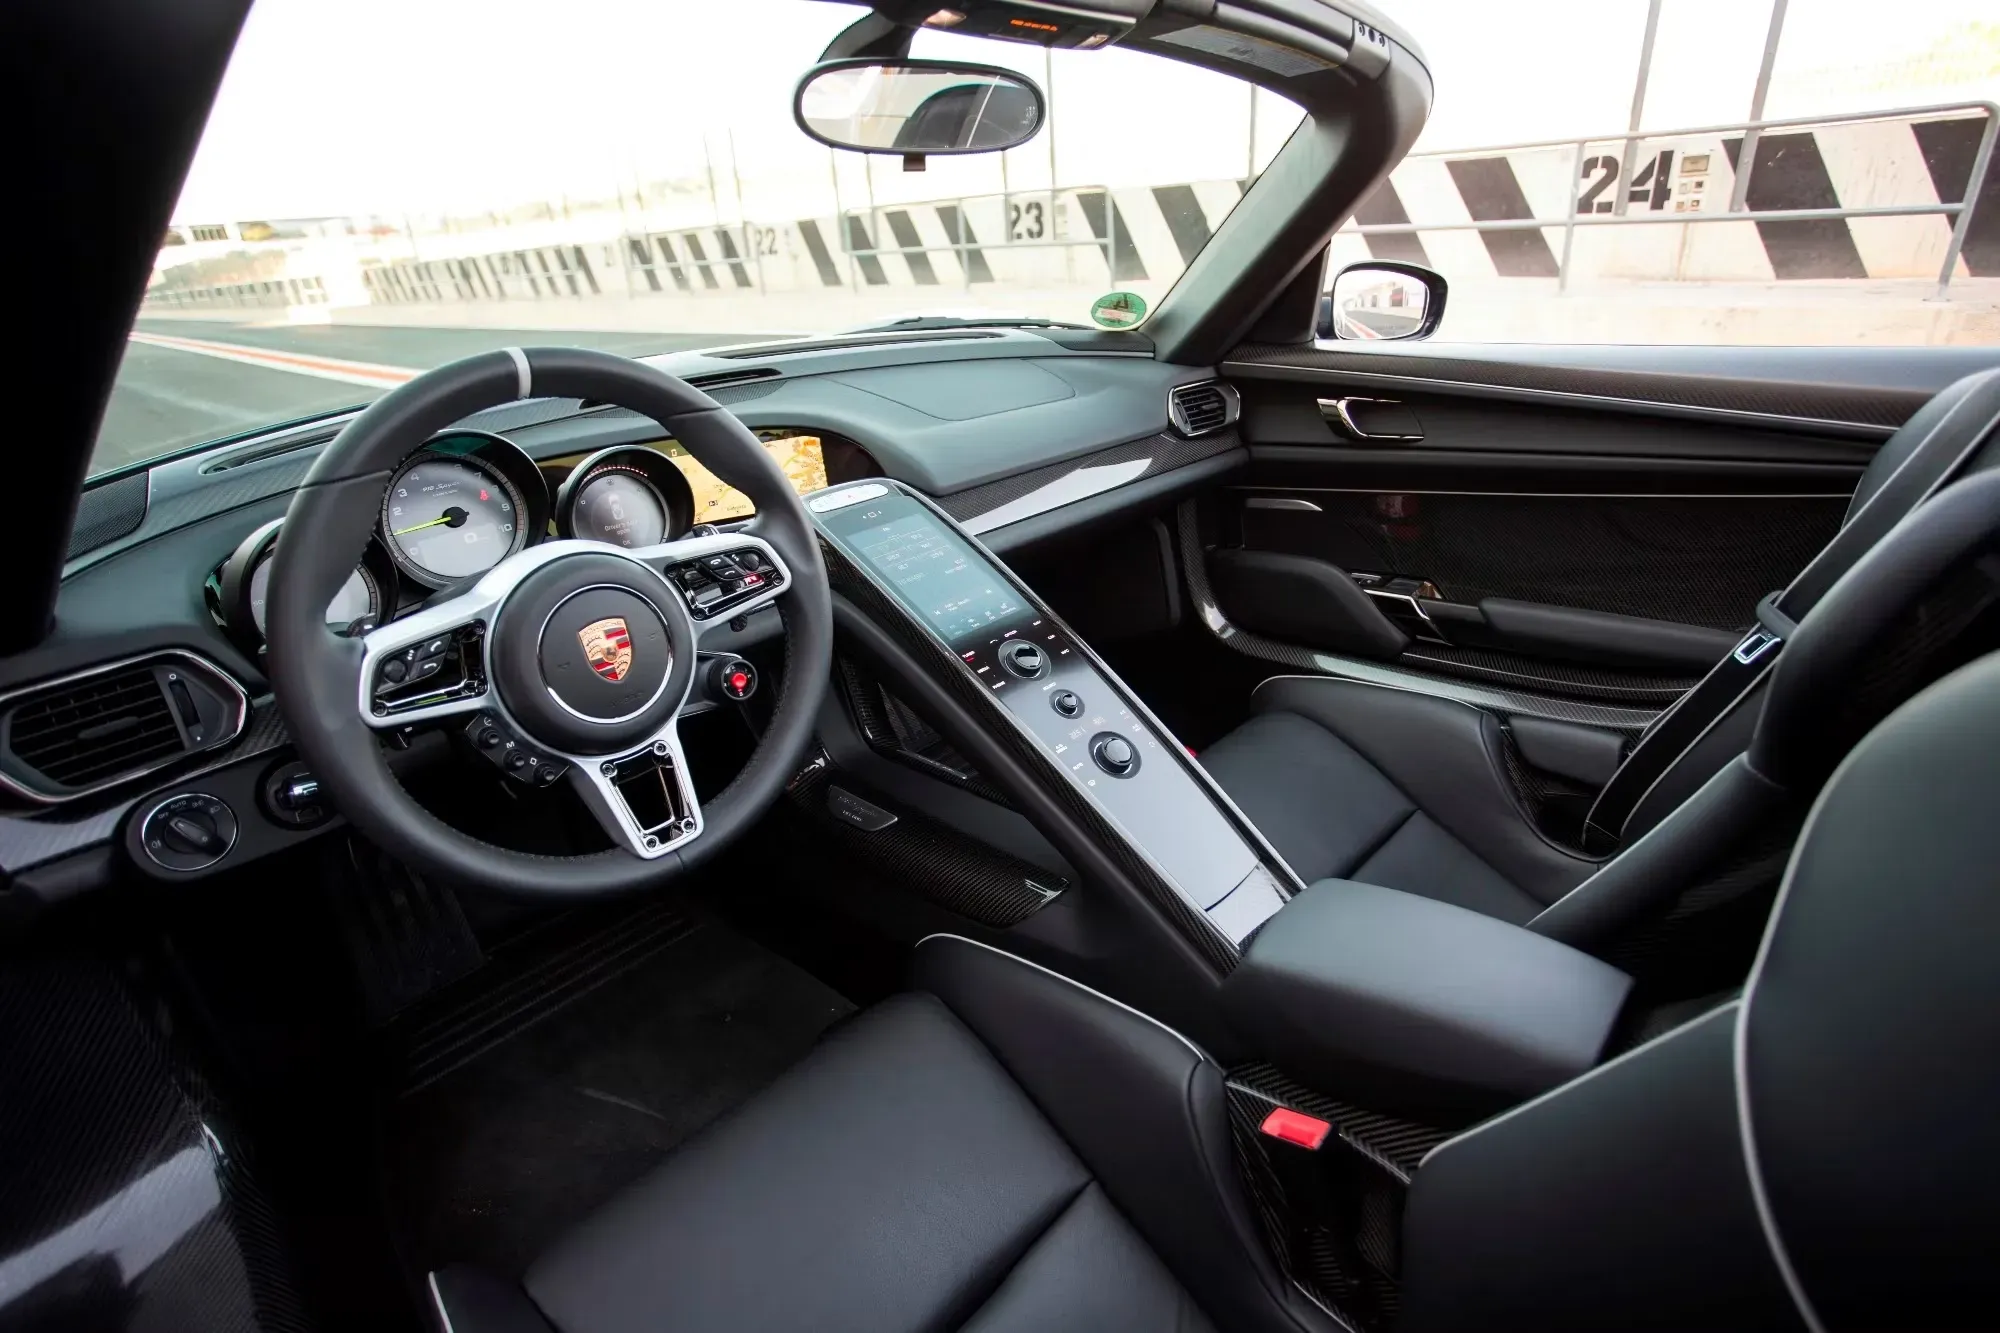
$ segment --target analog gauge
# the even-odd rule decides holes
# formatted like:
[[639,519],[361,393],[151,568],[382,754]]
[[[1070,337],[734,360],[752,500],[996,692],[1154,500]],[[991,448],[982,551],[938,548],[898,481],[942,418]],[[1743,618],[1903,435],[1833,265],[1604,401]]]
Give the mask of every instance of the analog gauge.
[[526,544],[522,500],[513,486],[495,470],[473,459],[421,454],[392,480],[383,508],[383,531],[390,550],[400,568],[418,580],[437,587],[486,571]]
[[[379,595],[374,580],[365,567],[356,567],[326,610],[325,622],[345,633],[354,629],[358,622],[365,622],[370,626],[379,621],[381,612]],[[254,624],[259,637],[265,634],[267,593],[270,574],[270,558],[257,562],[249,581],[249,603]]]
[[596,470],[577,492],[570,517],[574,536],[629,548],[652,546],[665,540],[669,518],[665,502],[651,483],[636,470],[613,465]]

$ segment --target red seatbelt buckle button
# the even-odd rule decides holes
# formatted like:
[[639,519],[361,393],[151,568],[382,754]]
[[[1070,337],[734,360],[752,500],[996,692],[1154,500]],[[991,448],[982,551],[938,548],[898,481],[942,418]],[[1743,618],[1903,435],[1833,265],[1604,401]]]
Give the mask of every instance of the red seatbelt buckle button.
[[1272,1109],[1260,1126],[1260,1131],[1266,1135],[1309,1150],[1318,1150],[1334,1128],[1330,1123],[1283,1107]]

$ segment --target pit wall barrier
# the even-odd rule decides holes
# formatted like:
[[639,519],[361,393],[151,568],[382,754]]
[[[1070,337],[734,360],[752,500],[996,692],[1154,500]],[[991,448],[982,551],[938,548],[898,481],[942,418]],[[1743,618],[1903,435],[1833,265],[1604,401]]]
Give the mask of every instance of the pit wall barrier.
[[[2000,180],[1991,168],[1997,116],[1991,104],[1960,104],[1887,113],[1561,141],[1412,156],[1401,163],[1333,237],[1333,268],[1368,257],[1412,260],[1438,268],[1455,281],[1536,278],[1732,284],[2000,276]],[[402,258],[354,248],[338,266],[324,244],[293,255],[318,270],[271,282],[179,290],[159,286],[146,300],[154,310],[363,303],[383,306],[615,297],[694,301],[754,293],[995,290],[1162,293],[1223,224],[1248,182],[1213,180],[1145,187],[1074,187],[848,210],[837,216],[616,233],[616,214],[601,209],[565,243],[548,243],[566,224],[536,226],[532,245],[501,249],[482,237],[423,237],[424,250],[462,243],[464,254]]]

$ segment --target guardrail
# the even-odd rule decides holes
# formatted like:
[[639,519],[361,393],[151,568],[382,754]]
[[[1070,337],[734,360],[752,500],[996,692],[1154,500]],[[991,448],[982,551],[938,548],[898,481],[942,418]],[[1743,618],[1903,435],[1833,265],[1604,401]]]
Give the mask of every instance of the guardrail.
[[[1558,266],[1558,291],[1568,290],[1576,231],[1582,228],[1737,222],[1769,223],[1930,216],[1950,217],[1954,222],[1938,278],[1937,299],[1945,299],[1964,248],[1979,198],[1987,183],[2000,126],[2000,106],[1983,100],[1858,113],[1750,121],[1671,130],[1642,130],[1410,155],[1399,167],[1422,161],[1461,162],[1521,153],[1572,150],[1571,182],[1587,180],[1592,145],[1618,144],[1622,150],[1610,175],[1599,178],[1584,195],[1572,188],[1565,217],[1535,217],[1435,222],[1347,223],[1339,232],[1367,237],[1462,231],[1482,233],[1562,228],[1562,254]],[[1757,142],[1764,132],[1890,122],[1918,122],[1968,116],[1968,112],[1983,115],[1985,122],[1959,200],[1897,205],[1763,209],[1743,205],[1757,167]],[[1639,181],[1626,182],[1631,147],[1645,141],[1667,141],[1742,133],[1729,207],[1719,212],[1662,210],[1665,182],[1652,182],[1652,206],[1641,212],[1629,211],[1630,193]],[[1582,212],[1586,200],[1609,189],[1611,210]]]
[[147,305],[166,308],[211,308],[216,306],[262,308],[285,307],[328,303],[328,295],[320,277],[307,276],[236,284],[220,284],[191,288],[165,289],[149,293],[145,299]]

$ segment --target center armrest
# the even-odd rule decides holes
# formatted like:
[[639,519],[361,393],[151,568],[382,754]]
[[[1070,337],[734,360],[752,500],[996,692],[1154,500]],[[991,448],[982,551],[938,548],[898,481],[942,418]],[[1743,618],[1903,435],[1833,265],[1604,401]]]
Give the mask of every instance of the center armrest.
[[1633,981],[1627,974],[1565,944],[1469,910],[1401,891],[1344,880],[1322,880],[1286,905],[1262,927],[1221,991],[1226,1019],[1245,1041],[1285,1072],[1324,1092],[1414,1114],[1480,1114],[1539,1094],[1591,1068],[1601,1056]]

